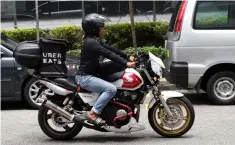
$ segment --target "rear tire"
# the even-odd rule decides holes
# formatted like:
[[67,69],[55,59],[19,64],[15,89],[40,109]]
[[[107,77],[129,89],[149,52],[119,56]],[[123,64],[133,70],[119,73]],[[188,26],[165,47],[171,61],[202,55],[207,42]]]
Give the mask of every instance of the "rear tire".
[[[207,83],[207,93],[209,97],[215,104],[220,105],[230,105],[235,103],[235,73],[233,72],[227,71],[223,71],[225,72],[220,72],[213,74]],[[226,96],[226,93],[230,95]],[[225,95],[224,97],[222,96]]]
[[48,115],[47,113],[49,109],[47,108],[43,105],[39,108],[38,116],[38,120],[40,127],[45,134],[49,137],[56,140],[69,140],[73,139],[82,129],[84,127],[77,123],[74,124],[72,128],[69,129],[69,131],[61,132],[59,132],[55,130],[49,125],[47,121],[48,121],[47,117]]
[[[157,113],[157,109],[160,107],[161,103],[162,102],[156,102],[153,106],[153,107],[149,109],[148,114],[148,119],[151,126],[155,132],[165,137],[171,138],[178,137],[182,136],[183,135],[189,131],[194,123],[195,118],[195,114],[193,106],[189,100],[187,98],[183,97],[181,98],[171,98],[167,100],[167,103],[168,105],[168,101],[175,101],[180,103],[185,107],[186,107],[187,112],[189,116],[187,117],[189,118],[186,122],[183,127],[177,130],[171,130],[169,131],[160,126],[157,122],[156,118],[161,116],[159,116],[159,113]],[[164,119],[166,119],[165,116]]]

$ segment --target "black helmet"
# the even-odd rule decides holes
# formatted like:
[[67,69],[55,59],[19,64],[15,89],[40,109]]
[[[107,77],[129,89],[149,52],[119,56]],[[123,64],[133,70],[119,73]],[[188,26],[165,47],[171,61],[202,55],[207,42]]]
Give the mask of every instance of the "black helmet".
[[106,17],[102,15],[95,13],[91,13],[93,14],[89,14],[84,17],[82,21],[82,28],[85,34],[86,35],[99,36],[99,28],[104,27],[106,21],[110,21],[111,20]]

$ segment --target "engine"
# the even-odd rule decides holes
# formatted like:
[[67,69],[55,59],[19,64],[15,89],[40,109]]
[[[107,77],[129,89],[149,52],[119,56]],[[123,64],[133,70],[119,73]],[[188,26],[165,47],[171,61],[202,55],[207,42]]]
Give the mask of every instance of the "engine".
[[121,91],[117,96],[115,99],[119,100],[118,101],[127,105],[131,105],[135,104],[137,99],[138,99],[138,95],[137,92],[125,91]]
[[[128,110],[116,104],[110,103],[103,109],[102,114],[102,116],[106,119],[106,123],[111,126],[116,125],[116,127],[121,127],[123,125],[127,124],[129,121],[129,116],[127,116]],[[121,117],[121,116],[125,116],[126,117]]]
[[[128,123],[129,122],[129,118],[128,113],[131,111],[127,109],[133,108],[133,106],[138,98],[137,96],[138,96],[136,92],[124,91],[120,92],[119,92],[115,98],[116,102],[110,102],[104,109],[102,114],[105,119],[106,117],[107,124],[110,125],[114,125],[116,124],[117,128],[119,125],[119,127],[124,125]],[[132,111],[134,111],[133,109]]]

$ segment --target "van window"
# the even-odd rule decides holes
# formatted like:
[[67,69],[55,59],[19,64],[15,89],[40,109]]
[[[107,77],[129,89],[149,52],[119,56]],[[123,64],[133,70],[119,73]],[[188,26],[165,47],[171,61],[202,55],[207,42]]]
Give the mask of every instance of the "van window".
[[180,6],[182,2],[183,1],[175,1],[175,5],[176,5],[174,9],[171,11],[173,11],[169,25],[168,30],[169,32],[173,32],[175,23],[178,13]]
[[201,1],[197,2],[196,9],[194,16],[194,20],[193,27],[195,29],[235,29],[235,21],[234,23],[235,16],[235,12],[234,8],[235,2],[224,1],[220,1],[210,2],[211,1],[203,2],[204,1],[200,2]]

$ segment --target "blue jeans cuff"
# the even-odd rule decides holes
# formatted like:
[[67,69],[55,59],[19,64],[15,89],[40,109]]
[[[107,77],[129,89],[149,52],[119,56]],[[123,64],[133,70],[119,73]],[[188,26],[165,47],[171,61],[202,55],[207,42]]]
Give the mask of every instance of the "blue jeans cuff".
[[96,109],[93,107],[92,106],[92,111],[96,113],[98,115],[100,115],[102,113]]

